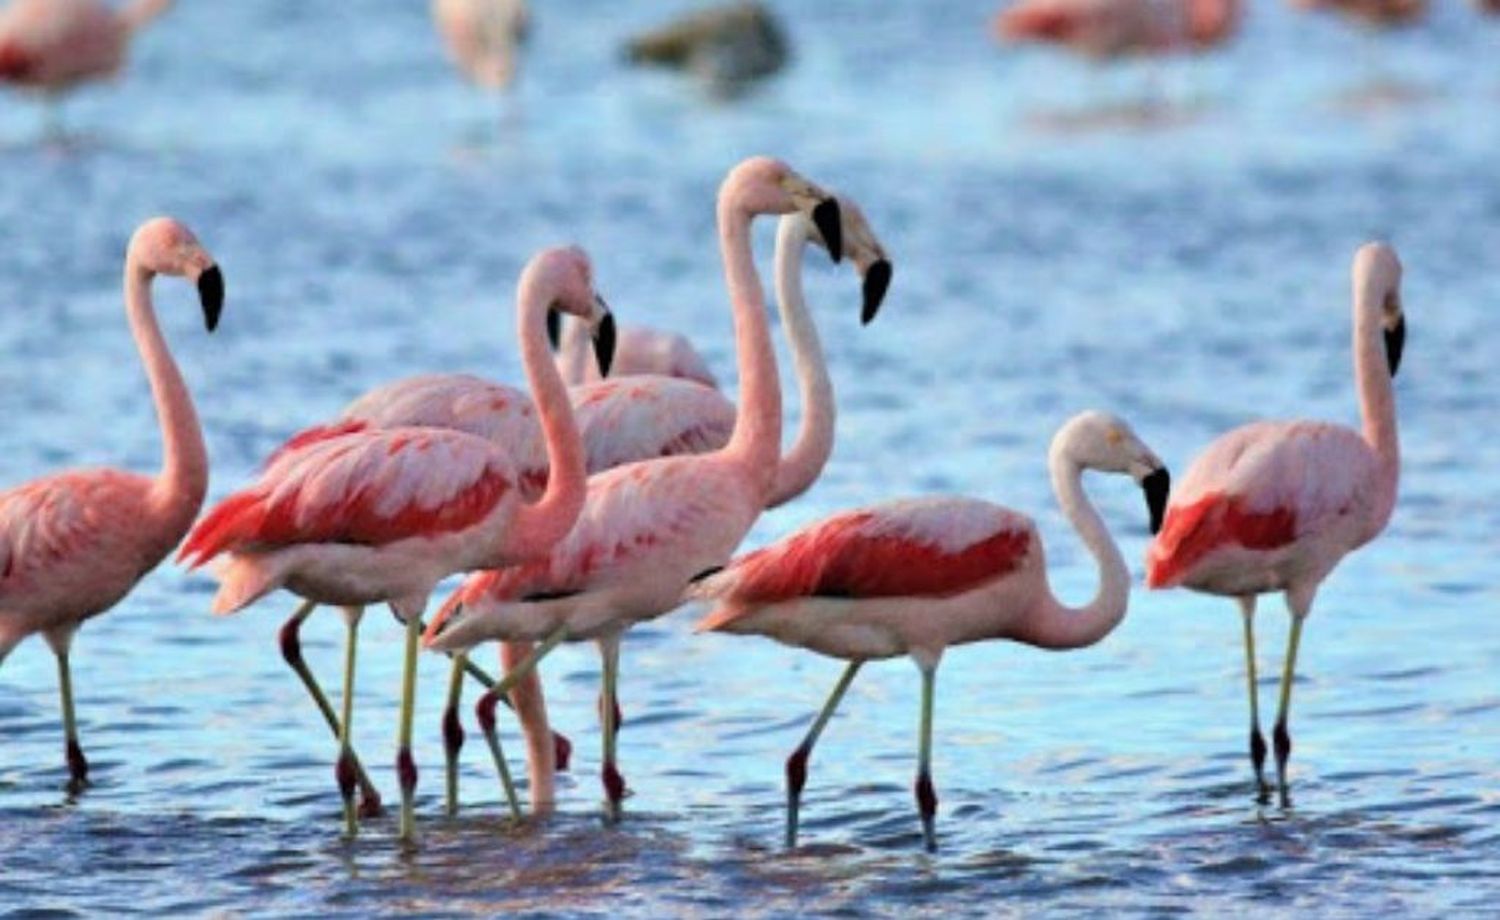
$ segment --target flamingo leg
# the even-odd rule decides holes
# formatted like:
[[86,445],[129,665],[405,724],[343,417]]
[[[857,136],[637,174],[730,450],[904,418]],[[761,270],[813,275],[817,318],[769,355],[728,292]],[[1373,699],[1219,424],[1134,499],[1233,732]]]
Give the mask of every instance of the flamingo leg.
[[66,788],[70,795],[77,795],[88,786],[88,763],[79,744],[74,707],[69,656],[66,650],[56,652],[58,665],[60,697],[65,738],[65,754],[71,777]]
[[358,815],[355,803],[355,791],[357,784],[357,762],[352,749],[352,719],[358,628],[362,613],[362,608],[348,608],[345,612],[347,629],[341,705],[342,709],[341,729],[339,733],[340,751],[336,768],[336,776],[343,801],[346,835],[351,839],[358,835]]
[[800,797],[806,781],[808,760],[813,747],[823,731],[863,663],[861,660],[854,660],[848,665],[800,744],[788,758],[786,763],[787,799],[786,847],[795,848],[797,839]]
[[531,653],[506,674],[504,678],[491,687],[476,703],[476,716],[494,760],[505,795],[514,817],[519,820],[521,816],[519,801],[517,797],[508,764],[502,752],[495,719],[495,707],[500,700],[506,699],[509,692],[520,680],[533,671],[542,658],[566,638],[566,627],[559,627],[534,648]]
[[[554,745],[556,770],[567,772],[572,748],[571,741],[564,735],[554,732],[552,737]],[[466,673],[488,690],[494,687],[496,680],[465,655],[463,667]],[[509,708],[515,709],[508,695],[500,699]]]
[[1258,706],[1258,686],[1253,624],[1256,602],[1255,596],[1250,595],[1239,598],[1243,617],[1244,639],[1250,718],[1249,752],[1256,779],[1258,797],[1262,803],[1269,800],[1270,788],[1264,777],[1264,767],[1267,751],[1267,746],[1261,730]]
[[442,722],[445,756],[445,792],[446,814],[451,817],[457,814],[458,806],[458,760],[465,738],[458,711],[461,700],[467,654],[460,653],[453,656],[450,674],[447,700]]
[[408,616],[405,621],[406,628],[400,712],[398,731],[396,768],[401,794],[401,805],[398,836],[401,840],[409,842],[414,839],[414,797],[419,773],[411,753],[415,701],[417,662],[422,625],[420,616]]
[[[341,734],[339,720],[327,696],[306,664],[301,652],[300,627],[317,607],[314,601],[304,601],[281,627],[279,638],[281,652],[285,661],[297,675],[319,710],[333,735],[338,739]],[[352,764],[360,790],[361,802],[360,811],[362,817],[375,818],[382,812],[381,797],[356,754],[351,751]]]
[[935,822],[937,799],[930,772],[932,729],[935,682],[935,667],[925,666],[921,667],[923,687],[922,692],[919,751],[919,767],[914,789],[922,822],[924,845],[929,852],[936,851]]
[[1288,727],[1288,716],[1295,666],[1304,618],[1294,613],[1281,682],[1278,712],[1273,734],[1277,767],[1278,788],[1281,807],[1286,808],[1290,806],[1287,767],[1292,745]]
[[603,748],[601,775],[606,794],[606,820],[612,824],[620,819],[620,806],[625,794],[625,781],[616,765],[616,738],[617,686],[621,635],[614,631],[598,640],[603,666],[603,690],[601,696],[601,713]]

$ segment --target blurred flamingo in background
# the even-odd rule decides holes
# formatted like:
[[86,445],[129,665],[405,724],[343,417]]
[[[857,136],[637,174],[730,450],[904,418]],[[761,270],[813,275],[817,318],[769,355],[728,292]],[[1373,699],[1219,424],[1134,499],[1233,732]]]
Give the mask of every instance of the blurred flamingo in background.
[[0,82],[39,92],[48,98],[49,126],[54,134],[57,130],[56,98],[84,82],[111,77],[124,65],[130,41],[138,31],[168,9],[174,0],[132,0],[116,9],[98,0],[13,0],[0,14]]
[[585,317],[607,334],[612,320],[593,288],[590,262],[579,249],[547,249],[531,259],[522,274],[517,293],[517,325],[526,375],[540,413],[550,469],[545,490],[532,502],[523,497],[519,464],[503,446],[458,430],[415,427],[328,433],[278,454],[262,473],[258,483],[221,501],[196,526],[179,554],[195,568],[224,553],[229,558],[214,571],[221,584],[213,604],[214,613],[230,613],[283,586],[312,601],[343,606],[348,626],[338,775],[348,833],[357,833],[350,740],[356,631],[364,604],[387,603],[407,627],[396,767],[402,795],[400,837],[411,839],[417,770],[410,751],[420,617],[436,582],[453,573],[514,563],[536,557],[567,533],[583,502],[586,470],[566,390],[554,367],[545,335],[545,315],[551,306]]
[[1093,59],[1113,59],[1130,56],[1154,56],[1187,51],[1200,51],[1225,43],[1237,29],[1240,16],[1239,0],[1021,0],[998,14],[994,21],[995,36],[1006,42],[1056,45]]
[[1167,511],[1165,525],[1147,553],[1147,584],[1152,588],[1180,587],[1237,598],[1243,617],[1251,725],[1250,752],[1261,796],[1269,794],[1263,770],[1266,747],[1260,730],[1252,622],[1258,593],[1282,591],[1292,618],[1274,733],[1279,792],[1283,807],[1289,804],[1286,764],[1292,747],[1287,721],[1300,634],[1319,586],[1346,554],[1370,541],[1383,530],[1395,506],[1400,465],[1393,383],[1404,345],[1405,327],[1400,297],[1401,264],[1390,246],[1373,243],[1360,248],[1353,262],[1354,363],[1363,431],[1327,423],[1307,421],[1251,423],[1212,442],[1188,470]]
[[[705,360],[687,337],[679,333],[642,326],[624,326],[619,329],[617,347],[610,373],[615,377],[651,375],[689,380],[717,390],[718,382]],[[602,378],[588,346],[586,332],[578,323],[569,322],[554,338],[560,372],[570,385],[596,382]]]
[[433,0],[431,8],[435,24],[454,64],[469,81],[484,89],[497,90],[508,88],[515,79],[521,46],[529,30],[530,17],[524,0]]
[[1331,12],[1364,25],[1379,28],[1393,28],[1412,24],[1421,19],[1427,12],[1427,0],[1289,0],[1292,6],[1305,11],[1322,11]]
[[143,223],[132,236],[125,259],[124,294],[129,325],[149,381],[164,443],[163,470],[154,478],[114,469],[74,470],[35,480],[0,494],[0,663],[28,634],[41,633],[57,658],[70,791],[77,792],[87,785],[88,763],[78,742],[68,654],[75,632],[85,620],[112,608],[179,543],[201,506],[207,486],[208,462],[202,433],[189,392],[159,328],[152,303],[151,286],[155,275],[181,276],[196,285],[208,331],[215,330],[223,303],[223,278],[213,259],[183,224],[165,217]]
[[615,468],[590,479],[584,508],[572,530],[545,559],[471,578],[444,606],[425,632],[426,645],[440,651],[463,651],[485,640],[541,640],[532,654],[516,665],[490,693],[503,694],[561,641],[597,640],[603,662],[603,778],[608,816],[617,817],[626,786],[615,764],[614,707],[620,638],[632,624],[661,615],[678,605],[682,591],[694,577],[725,562],[766,505],[775,485],[781,438],[781,396],[761,285],[750,247],[750,224],[755,215],[809,210],[836,261],[842,254],[838,202],[779,161],[757,156],[736,165],[721,185],[717,206],[721,248],[733,314],[742,400],[729,444],[713,453],[655,459]]
[[927,849],[935,848],[936,795],[930,773],[935,671],[947,646],[993,639],[1007,639],[1049,649],[1074,649],[1094,644],[1110,633],[1127,612],[1131,577],[1121,554],[1083,490],[1080,477],[1086,468],[1131,475],[1144,489],[1154,532],[1168,497],[1169,475],[1159,460],[1123,421],[1102,412],[1085,412],[1067,422],[1054,438],[1048,455],[1052,481],[1059,503],[1099,565],[1101,584],[1092,602],[1079,609],[1058,602],[1048,584],[1041,541],[1032,520],[1008,509],[972,498],[938,497],[895,501],[839,514],[807,526],[775,544],[741,557],[689,589],[688,596],[717,604],[697,629],[759,635],[850,662],[801,744],[788,759],[787,846],[796,846],[799,803],[811,750],[863,662],[909,654],[920,669],[923,681],[918,770],[915,791]]

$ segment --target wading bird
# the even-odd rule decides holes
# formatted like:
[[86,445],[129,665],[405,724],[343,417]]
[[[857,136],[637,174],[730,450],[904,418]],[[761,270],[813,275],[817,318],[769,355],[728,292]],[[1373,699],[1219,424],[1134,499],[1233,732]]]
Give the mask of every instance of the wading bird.
[[[619,329],[617,346],[611,373],[614,377],[651,375],[689,380],[717,390],[718,382],[705,360],[687,337],[679,333],[640,326],[626,326]],[[599,382],[601,374],[589,351],[586,331],[576,323],[569,323],[562,329],[555,323],[548,328],[552,330],[560,372],[570,385]],[[549,322],[560,318],[553,314]]]
[[532,502],[522,498],[519,466],[504,447],[462,431],[416,427],[346,432],[310,440],[274,458],[255,484],[223,500],[198,523],[179,554],[195,568],[222,554],[229,558],[214,571],[221,584],[212,606],[216,614],[235,612],[281,586],[317,603],[342,606],[348,625],[338,774],[349,834],[357,830],[350,744],[355,637],[364,605],[386,602],[407,627],[396,767],[402,795],[400,837],[411,839],[417,771],[410,749],[420,617],[434,585],[449,574],[515,563],[538,557],[569,530],[583,502],[586,471],[567,392],[552,361],[545,333],[545,315],[552,306],[588,319],[608,341],[609,313],[593,289],[591,265],[580,249],[562,248],[542,251],[523,269],[517,293],[517,322],[524,369],[542,420],[550,472],[545,490]]
[[1290,0],[1292,6],[1305,11],[1322,11],[1331,12],[1363,25],[1376,28],[1393,28],[1413,24],[1425,16],[1427,9],[1427,0]]
[[124,275],[124,296],[129,324],[149,381],[164,443],[163,468],[155,478],[113,469],[71,470],[0,492],[0,662],[27,635],[41,633],[57,658],[70,791],[79,792],[87,783],[88,765],[78,740],[68,654],[76,631],[84,621],[113,607],[179,543],[201,506],[207,485],[208,463],[202,432],[189,392],[159,328],[152,303],[151,283],[158,274],[182,277],[196,285],[208,331],[215,330],[223,303],[223,276],[214,261],[185,225],[164,217],[141,224],[128,245]]
[[1153,56],[1190,51],[1200,51],[1223,43],[1234,34],[1239,22],[1239,0],[1020,0],[997,15],[993,28],[998,39],[1014,43],[1036,43],[1058,45],[1090,58],[1109,59],[1131,56]]
[[464,651],[486,640],[534,640],[540,644],[490,692],[503,694],[561,641],[597,640],[603,662],[603,780],[609,817],[616,818],[626,785],[615,764],[613,718],[620,637],[626,628],[674,609],[690,580],[706,570],[724,564],[765,506],[775,486],[781,439],[781,396],[762,290],[750,246],[750,224],[755,215],[809,211],[836,261],[843,254],[838,203],[778,160],[757,156],[736,165],[721,185],[717,209],[721,248],[733,314],[742,400],[728,445],[708,454],[663,458],[621,466],[591,478],[584,508],[571,532],[542,560],[470,578],[429,624],[424,643],[439,651]]
[[1371,242],[1357,251],[1353,264],[1353,352],[1363,430],[1314,421],[1255,422],[1236,429],[1214,441],[1191,465],[1168,509],[1165,525],[1147,552],[1147,586],[1154,588],[1179,587],[1236,598],[1243,616],[1250,712],[1250,753],[1261,797],[1269,796],[1263,770],[1266,748],[1259,724],[1253,628],[1257,594],[1282,591],[1292,618],[1273,736],[1281,804],[1289,805],[1286,765],[1292,747],[1287,721],[1300,634],[1319,586],[1346,554],[1370,541],[1383,530],[1395,506],[1400,465],[1393,383],[1404,345],[1405,327],[1400,295],[1401,265],[1394,251],[1385,244]]
[[1041,540],[1030,518],[977,498],[939,497],[900,500],[846,512],[805,527],[773,545],[745,555],[689,589],[688,597],[715,603],[697,630],[759,635],[850,662],[801,744],[787,760],[787,846],[796,844],[799,804],[812,748],[864,661],[911,656],[923,677],[916,795],[926,848],[935,849],[936,796],[930,766],[935,673],[943,652],[952,645],[1002,638],[1048,649],[1075,649],[1098,643],[1125,617],[1131,579],[1120,551],[1081,487],[1085,469],[1131,475],[1145,492],[1154,531],[1168,496],[1169,474],[1158,459],[1122,420],[1100,412],[1085,412],[1068,421],[1054,437],[1048,457],[1052,483],[1062,509],[1098,563],[1101,583],[1093,601],[1076,610],[1057,601],[1048,584]]
[[528,34],[530,17],[524,0],[433,0],[431,7],[434,22],[454,64],[469,81],[483,89],[498,90],[510,87],[515,78],[521,46]]

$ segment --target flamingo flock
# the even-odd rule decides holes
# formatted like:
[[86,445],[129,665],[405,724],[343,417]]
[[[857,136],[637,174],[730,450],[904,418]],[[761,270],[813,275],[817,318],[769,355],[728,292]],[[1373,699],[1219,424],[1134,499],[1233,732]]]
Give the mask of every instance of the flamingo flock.
[[[1352,343],[1360,428],[1313,421],[1251,422],[1210,443],[1173,490],[1165,462],[1123,418],[1090,409],[1068,419],[1053,438],[1046,462],[1056,500],[1097,567],[1095,596],[1075,608],[1052,593],[1039,528],[1026,515],[976,497],[932,495],[889,500],[838,513],[736,557],[736,552],[761,514],[803,494],[832,458],[837,416],[834,385],[801,284],[804,251],[817,248],[861,277],[860,324],[875,319],[893,278],[892,262],[860,206],[771,157],[750,157],[729,170],[717,194],[717,224],[739,385],[738,404],[720,392],[693,344],[674,332],[617,325],[596,286],[594,261],[578,247],[545,248],[527,262],[516,286],[513,321],[526,387],[460,374],[432,373],[398,379],[360,396],[338,416],[290,433],[252,480],[203,511],[210,465],[192,400],[156,322],[150,291],[156,275],[182,276],[196,287],[209,332],[217,325],[225,296],[222,271],[187,226],[165,217],[143,223],[126,247],[125,307],[161,424],[164,462],[155,478],[113,469],[64,471],[0,493],[0,662],[26,637],[39,633],[56,655],[69,790],[85,790],[89,767],[76,729],[70,647],[81,623],[114,607],[169,554],[219,581],[211,612],[230,615],[284,590],[303,600],[281,629],[278,644],[334,735],[333,766],[348,837],[382,806],[355,747],[353,727],[359,628],[365,607],[386,604],[405,628],[395,754],[401,840],[415,839],[418,767],[412,754],[418,658],[422,648],[452,656],[443,723],[447,811],[458,810],[457,762],[464,740],[460,694],[469,674],[487,687],[473,708],[511,815],[524,814],[496,726],[499,703],[513,706],[524,738],[532,812],[555,808],[555,773],[567,767],[571,743],[550,729],[540,666],[560,643],[593,642],[601,655],[599,773],[607,820],[620,820],[628,786],[616,753],[622,637],[632,627],[693,603],[708,605],[697,631],[760,636],[846,662],[845,670],[786,762],[786,845],[794,848],[812,751],[865,663],[909,656],[921,676],[915,796],[923,844],[936,848],[938,799],[932,772],[936,670],[948,647],[1000,639],[1057,651],[1101,643],[1127,616],[1133,579],[1124,555],[1083,486],[1086,470],[1128,476],[1144,493],[1152,539],[1146,554],[1146,585],[1234,597],[1242,614],[1255,797],[1267,803],[1266,756],[1274,752],[1279,806],[1289,808],[1290,704],[1303,625],[1322,584],[1345,556],[1382,533],[1396,504],[1400,463],[1393,381],[1406,343],[1400,260],[1388,244],[1368,243],[1353,257]],[[797,380],[803,421],[789,447],[782,447],[782,397],[764,287],[749,243],[760,216],[778,216],[773,286]],[[1283,593],[1292,622],[1270,748],[1261,732],[1253,622],[1259,595]],[[298,630],[319,604],[339,609],[347,631],[337,711],[301,656]],[[423,618],[432,592],[449,575],[467,576],[428,622]],[[500,644],[498,680],[468,660],[476,646]]]

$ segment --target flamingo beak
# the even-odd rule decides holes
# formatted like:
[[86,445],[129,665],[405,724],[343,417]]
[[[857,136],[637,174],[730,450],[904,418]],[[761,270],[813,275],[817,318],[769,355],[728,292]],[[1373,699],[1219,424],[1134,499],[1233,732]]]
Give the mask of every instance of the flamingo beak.
[[211,265],[201,272],[197,280],[201,306],[204,314],[207,331],[211,333],[215,331],[222,311],[225,289],[222,273],[217,265]]
[[814,224],[825,242],[832,261],[836,264],[840,262],[843,256],[842,218],[838,201],[832,197],[827,197],[814,206],[811,215]]
[[464,605],[455,599],[452,603],[445,605],[428,624],[422,637],[423,647],[445,651],[455,651],[440,644],[443,633],[451,625],[462,618]]
[[1406,336],[1406,327],[1404,315],[1398,314],[1392,327],[1384,331],[1384,341],[1389,372],[1392,377],[1396,376],[1402,357]]
[[861,325],[868,325],[876,316],[882,303],[891,281],[893,273],[893,267],[889,261],[883,258],[871,264],[862,281],[862,292],[863,300],[861,318]]
[[562,318],[560,312],[554,308],[548,310],[546,321],[546,329],[549,345],[552,351],[556,352],[560,348]]
[[1170,492],[1170,475],[1166,467],[1160,467],[1147,475],[1140,483],[1145,495],[1150,519],[1150,531],[1152,535],[1158,534],[1161,529]]
[[616,327],[614,319],[601,299],[596,298],[599,306],[605,310],[604,314],[593,330],[592,336],[595,355],[601,377],[608,377],[614,357],[616,345]]

